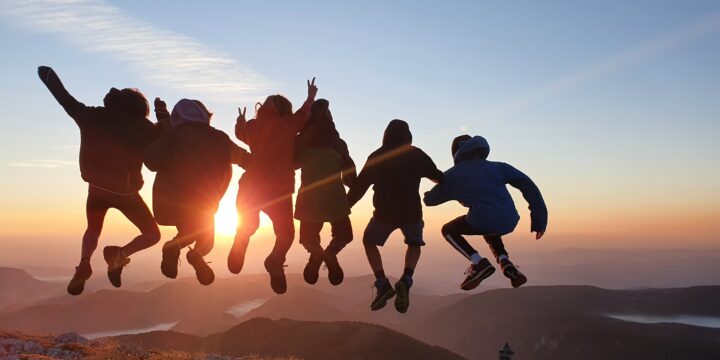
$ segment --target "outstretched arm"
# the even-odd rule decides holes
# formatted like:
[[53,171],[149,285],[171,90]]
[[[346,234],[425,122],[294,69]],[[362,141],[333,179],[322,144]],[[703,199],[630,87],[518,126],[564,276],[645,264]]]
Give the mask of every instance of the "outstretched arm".
[[374,182],[374,175],[373,177],[374,169],[367,164],[371,161],[369,157],[368,160],[358,176],[356,178],[353,185],[349,189],[347,196],[348,201],[351,207],[355,205],[365,194],[369,188]]
[[56,73],[51,67],[43,66],[38,66],[38,75],[43,82],[54,97],[63,108],[69,116],[73,118],[79,125],[86,120],[87,116],[86,115],[88,107],[78,101],[67,91]]
[[454,199],[451,187],[446,184],[437,184],[429,191],[424,194],[423,200],[426,206],[436,206]]
[[430,157],[425,153],[421,151],[423,157],[421,167],[422,165],[422,171],[421,173],[423,177],[425,177],[438,184],[441,184],[443,179],[443,172],[439,170]]
[[338,141],[337,150],[341,156],[342,166],[342,180],[345,185],[349,188],[351,188],[357,179],[356,166],[353,160],[350,155],[346,142],[341,139]]
[[548,213],[546,205],[540,191],[534,182],[526,175],[508,164],[505,164],[506,180],[508,184],[520,190],[525,200],[528,202],[531,215],[531,231],[537,233],[535,238],[539,239],[544,233],[547,227]]

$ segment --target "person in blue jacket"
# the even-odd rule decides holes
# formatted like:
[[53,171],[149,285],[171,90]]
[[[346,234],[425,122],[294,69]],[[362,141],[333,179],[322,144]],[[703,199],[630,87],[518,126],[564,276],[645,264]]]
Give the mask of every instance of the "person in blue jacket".
[[452,150],[455,165],[444,173],[443,182],[424,194],[425,205],[432,206],[455,200],[469,208],[467,215],[461,216],[444,225],[441,230],[444,238],[459,252],[472,262],[460,287],[464,290],[472,290],[484,280],[495,272],[495,268],[487,259],[482,257],[466,240],[462,235],[483,235],[505,276],[509,278],[513,287],[519,287],[528,280],[509,259],[501,237],[514,231],[520,217],[506,186],[508,184],[518,189],[529,204],[531,215],[531,232],[536,232],[536,240],[544,235],[547,225],[548,212],[542,196],[538,188],[530,178],[509,164],[487,160],[490,148],[488,143],[484,137],[463,135],[453,139]]

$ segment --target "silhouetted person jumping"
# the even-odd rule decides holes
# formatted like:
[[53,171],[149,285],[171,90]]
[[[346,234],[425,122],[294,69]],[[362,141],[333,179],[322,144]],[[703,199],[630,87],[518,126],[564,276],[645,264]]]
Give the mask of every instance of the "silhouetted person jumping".
[[[303,271],[305,281],[310,284],[315,284],[318,279],[320,266],[325,263],[328,270],[328,277],[331,284],[338,285],[343,281],[344,274],[336,256],[353,238],[351,222],[349,217],[350,209],[344,185],[351,186],[356,177],[355,165],[349,154],[347,144],[340,137],[335,127],[327,99],[319,99],[313,103],[309,119],[295,140],[296,153],[301,172],[301,184],[298,194],[294,218],[300,220],[300,242],[310,254],[309,260]],[[330,222],[332,230],[332,239],[325,249],[321,246],[320,232],[325,222]]]
[[75,295],[82,293],[85,283],[92,274],[90,259],[97,246],[107,211],[111,208],[119,209],[142,233],[124,246],[108,246],[104,248],[103,254],[108,266],[107,276],[114,287],[121,287],[121,269],[130,262],[129,256],[139,251],[150,247],[158,242],[161,236],[152,214],[138,192],[143,186],[141,171],[143,149],[158,136],[160,129],[147,119],[149,106],[144,96],[135,89],[110,89],[103,101],[105,106],[89,107],[78,101],[67,91],[51,67],[42,66],[37,69],[39,77],[71,118],[73,118],[80,129],[81,138],[80,153],[80,169],[82,178],[89,184],[86,208],[87,228],[83,237],[81,259],[67,288],[68,293]]
[[156,112],[159,121],[169,121],[171,126],[165,130],[162,137],[149,145],[145,152],[145,163],[150,170],[158,172],[153,187],[153,205],[155,216],[160,225],[176,226],[178,232],[175,238],[165,243],[162,250],[161,272],[169,278],[176,278],[178,271],[178,261],[182,248],[195,244],[186,254],[187,261],[192,265],[201,284],[208,285],[214,281],[214,273],[203,258],[210,252],[214,244],[214,215],[217,211],[220,200],[227,189],[232,175],[232,164],[245,165],[249,160],[249,154],[234,143],[225,133],[210,126],[211,114],[199,100],[182,99],[174,106],[172,114],[168,114],[165,103],[158,98],[155,102]]
[[455,138],[451,148],[455,165],[444,173],[443,182],[424,194],[424,203],[429,206],[435,206],[454,199],[469,208],[467,215],[461,216],[441,227],[443,236],[456,250],[472,262],[466,273],[466,277],[460,287],[464,290],[471,290],[478,286],[480,282],[494,273],[495,269],[487,259],[482,257],[467,241],[462,235],[482,235],[493,253],[505,276],[509,278],[513,287],[519,287],[528,280],[509,259],[501,237],[514,231],[520,218],[506,185],[508,184],[520,190],[531,210],[531,232],[536,232],[536,239],[540,239],[546,230],[548,214],[544,200],[538,188],[529,177],[508,164],[486,160],[490,150],[488,143],[483,137],[463,135]]
[[259,226],[259,215],[261,211],[268,215],[272,222],[276,238],[273,250],[265,260],[264,265],[271,277],[271,286],[276,293],[283,294],[287,288],[284,267],[286,256],[294,238],[293,206],[292,195],[294,191],[294,139],[310,115],[310,108],[318,91],[313,78],[312,82],[308,81],[308,97],[298,111],[293,114],[291,102],[281,95],[271,95],[256,110],[256,118],[249,121],[245,120],[245,111],[240,112],[235,129],[237,138],[249,145],[253,159],[239,181],[237,204],[239,223],[233,246],[228,258],[228,267],[231,272],[236,274],[241,271],[250,237],[254,234]]
[[[371,310],[375,311],[384,307],[387,301],[397,294],[395,305],[398,312],[405,313],[409,306],[409,290],[413,283],[413,274],[421,253],[421,246],[425,245],[423,238],[422,206],[419,194],[420,181],[424,177],[437,182],[442,181],[442,173],[435,165],[429,156],[420,149],[412,145],[412,136],[407,122],[395,119],[391,121],[385,131],[381,147],[369,156],[355,183],[348,193],[348,199],[351,206],[359,201],[371,185],[374,186],[373,202],[375,211],[364,233],[363,242],[367,257],[376,278],[377,294],[371,304]],[[405,258],[405,266],[404,273],[393,289],[385,275],[378,246],[383,246],[391,233],[397,229],[401,230],[408,246]]]

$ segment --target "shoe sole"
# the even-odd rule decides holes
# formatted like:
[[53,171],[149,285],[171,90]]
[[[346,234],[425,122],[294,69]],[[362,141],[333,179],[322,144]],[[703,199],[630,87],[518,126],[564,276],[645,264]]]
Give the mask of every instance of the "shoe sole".
[[406,313],[409,307],[409,290],[406,284],[401,281],[398,281],[395,286],[395,290],[396,294],[394,305],[396,310],[400,313]]
[[84,291],[84,287],[85,283],[89,278],[88,276],[88,278],[76,280],[77,282],[78,283],[74,283],[74,278],[68,285],[67,289],[68,294],[75,296],[79,295]]
[[237,250],[233,250],[232,247],[228,259],[228,269],[231,273],[236,274],[240,273],[244,265],[244,261],[247,249],[249,242],[247,244],[241,245],[241,248]]
[[[180,254],[180,248],[172,249],[168,248],[163,248],[162,252],[161,271],[167,278],[176,279],[178,271],[177,266]],[[170,257],[174,258],[174,261],[170,261]]]
[[214,282],[215,276],[213,271],[206,263],[204,267],[201,265],[197,267],[193,266],[195,270],[196,278],[198,279],[199,283],[205,286],[212,284]]
[[474,278],[461,284],[461,289],[468,291],[473,289],[477,287],[483,280],[491,276],[496,270],[494,267],[490,266],[483,271],[478,273]]
[[387,303],[388,299],[389,300],[396,295],[396,291],[394,289],[390,288],[390,290],[383,295],[384,296],[378,299],[378,300],[373,302],[371,305],[371,311],[376,311],[381,309],[385,307]]
[[306,266],[303,272],[303,276],[305,281],[309,284],[312,285],[316,284],[319,278],[319,266],[317,270],[318,271],[315,271],[307,266]]
[[511,285],[515,288],[517,288],[521,286],[527,282],[527,277],[523,274],[516,270],[517,274],[516,276],[509,275],[506,271],[503,272],[506,277],[511,280]]
[[270,276],[270,282],[271,287],[275,293],[280,294],[284,294],[287,290],[287,285],[286,278],[282,265],[279,270],[270,268],[269,267],[266,262],[264,265],[266,270]]

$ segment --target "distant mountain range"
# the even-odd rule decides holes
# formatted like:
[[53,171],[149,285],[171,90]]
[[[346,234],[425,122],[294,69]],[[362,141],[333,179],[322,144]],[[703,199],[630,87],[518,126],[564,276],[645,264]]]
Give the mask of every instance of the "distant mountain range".
[[[272,347],[261,340],[267,336],[317,331],[316,338],[302,341],[316,341],[315,352],[341,346],[341,341],[322,331],[346,333],[350,336],[385,331],[400,332],[432,346],[439,346],[470,359],[496,358],[497,351],[507,340],[520,358],[539,359],[611,359],[720,358],[720,285],[665,289],[609,290],[588,286],[532,286],[515,289],[509,288],[440,296],[418,286],[412,289],[410,312],[398,315],[390,302],[384,310],[373,312],[369,311],[372,277],[350,277],[338,288],[321,281],[315,286],[302,285],[298,274],[289,275],[292,286],[285,295],[275,296],[267,285],[267,275],[243,275],[228,279],[219,278],[211,287],[201,287],[193,279],[170,281],[148,291],[102,290],[77,297],[57,296],[56,289],[37,290],[37,284],[48,285],[13,270],[1,270],[0,278],[17,282],[12,298],[23,298],[23,292],[55,294],[49,298],[7,306],[0,310],[0,328],[57,333],[75,331],[83,334],[114,331],[127,333],[169,322],[171,331],[121,337],[122,341],[134,341],[160,346],[166,338],[168,348],[186,343],[192,347],[178,350],[227,351],[264,351]],[[625,316],[668,318],[674,316],[695,317],[719,324],[702,326],[673,323],[640,323],[619,320]],[[254,339],[252,344],[223,345],[222,336],[236,330],[237,339]],[[371,347],[377,337],[370,337],[347,348],[360,344]],[[3,288],[14,287],[14,283],[4,282]],[[349,329],[354,326],[372,330]]]

